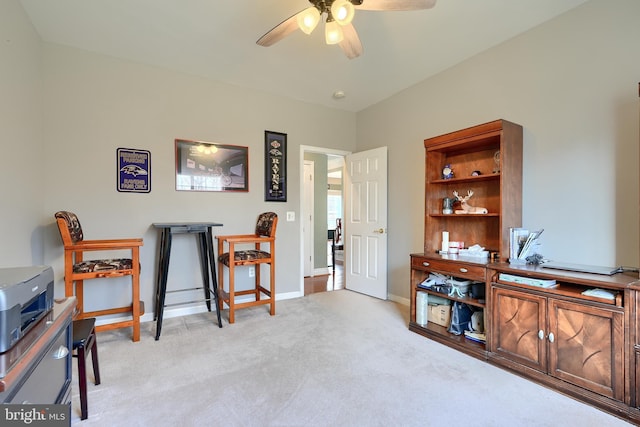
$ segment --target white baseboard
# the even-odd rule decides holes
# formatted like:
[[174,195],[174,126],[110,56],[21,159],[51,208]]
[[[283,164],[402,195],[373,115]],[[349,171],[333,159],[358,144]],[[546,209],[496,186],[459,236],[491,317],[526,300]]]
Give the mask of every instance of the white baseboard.
[[[196,314],[203,313],[208,311],[205,303],[203,302],[202,304],[165,309],[163,313],[163,319],[179,317]],[[118,321],[125,321],[130,319],[130,317],[122,316],[118,317],[96,319],[96,325],[101,325],[111,323]],[[298,298],[304,296],[301,292],[291,292],[279,294],[276,294],[276,301]],[[140,319],[141,323],[154,321],[154,313],[145,313]],[[248,296],[245,296],[236,300],[239,302],[252,299]]]
[[396,295],[390,294],[388,294],[388,298],[389,300],[403,305],[408,306],[410,305],[410,301],[408,298],[402,297]]

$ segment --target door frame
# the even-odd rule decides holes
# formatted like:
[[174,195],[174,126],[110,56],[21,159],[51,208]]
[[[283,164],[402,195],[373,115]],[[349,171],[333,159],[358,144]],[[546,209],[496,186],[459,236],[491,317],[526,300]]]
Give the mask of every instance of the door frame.
[[[304,209],[304,154],[307,152],[321,154],[341,156],[345,157],[353,152],[347,151],[313,146],[301,145],[299,153],[299,168],[300,172],[299,179],[299,187],[300,188],[299,203],[300,219],[305,214]],[[299,234],[300,236],[299,247],[300,259],[299,257],[300,278],[299,291],[301,295],[304,295],[304,237],[303,222],[302,219],[299,223]]]
[[[313,227],[314,223],[314,217],[309,218],[309,214],[302,209],[300,215],[300,219],[303,232],[303,277],[314,277],[314,248],[313,244],[315,240],[315,232]],[[314,202],[315,194],[314,187],[315,173],[314,175],[315,162],[310,160],[303,160],[304,176],[303,181],[302,194],[303,202],[302,206],[310,209],[314,212]],[[306,169],[310,168],[312,179],[307,181],[308,173]],[[306,224],[308,230],[306,234],[304,231]]]

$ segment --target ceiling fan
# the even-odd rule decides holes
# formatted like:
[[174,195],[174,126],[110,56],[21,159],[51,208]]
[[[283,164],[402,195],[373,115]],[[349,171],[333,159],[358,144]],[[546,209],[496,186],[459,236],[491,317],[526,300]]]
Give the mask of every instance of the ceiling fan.
[[298,29],[309,35],[315,28],[324,14],[326,14],[325,29],[325,39],[327,44],[338,44],[349,59],[355,58],[363,54],[363,48],[357,33],[352,23],[355,9],[375,11],[402,11],[428,9],[435,6],[437,0],[308,0],[313,5],[289,17],[262,36],[256,43],[261,46],[269,47]]

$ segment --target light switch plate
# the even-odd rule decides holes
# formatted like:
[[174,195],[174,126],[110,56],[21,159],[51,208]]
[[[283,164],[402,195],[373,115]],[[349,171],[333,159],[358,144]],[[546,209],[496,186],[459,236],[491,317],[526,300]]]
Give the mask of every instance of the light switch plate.
[[295,221],[295,211],[287,211],[286,218],[287,221],[292,222],[290,221]]

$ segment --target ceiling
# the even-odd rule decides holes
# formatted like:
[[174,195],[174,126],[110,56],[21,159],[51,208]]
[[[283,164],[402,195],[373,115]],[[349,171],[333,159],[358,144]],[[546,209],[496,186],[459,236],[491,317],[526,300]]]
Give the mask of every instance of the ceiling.
[[[581,0],[438,0],[434,9],[406,12],[357,10],[353,24],[357,30],[364,48],[363,56],[349,60],[337,45],[325,45],[322,22],[309,37],[299,30],[269,48],[258,46],[256,40],[280,22],[310,5],[307,0],[21,0],[23,7],[43,40],[142,63],[185,72],[310,103],[357,112],[489,48],[494,46],[585,2]],[[346,96],[340,100],[332,98],[335,91],[343,91]]]

